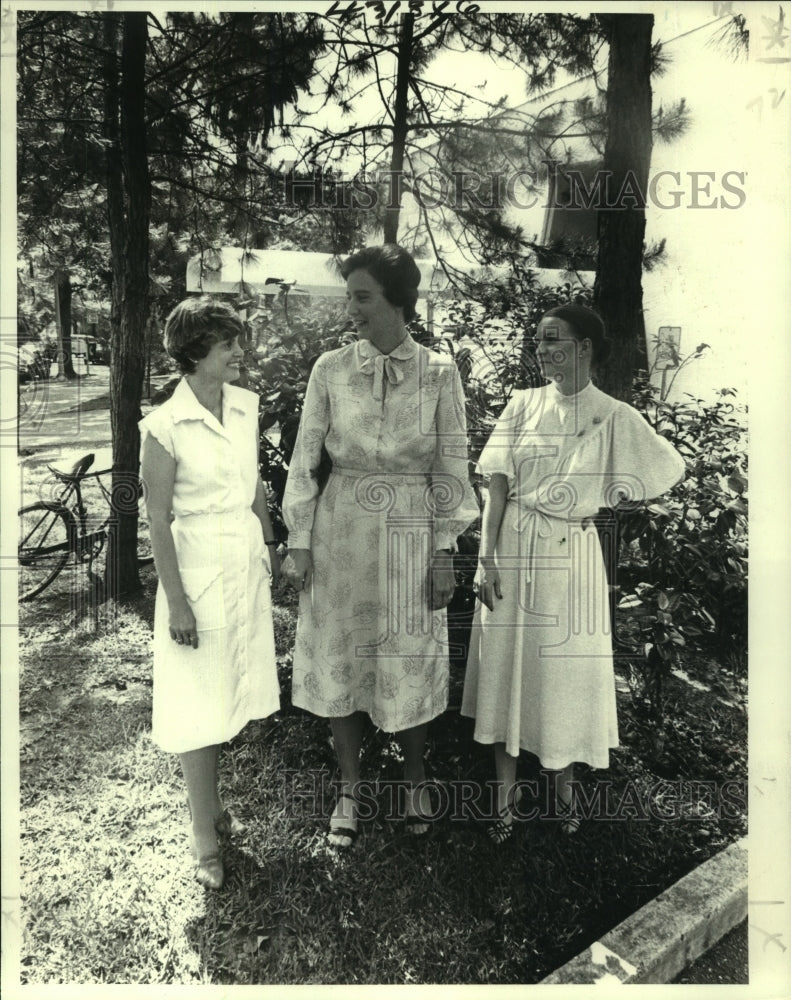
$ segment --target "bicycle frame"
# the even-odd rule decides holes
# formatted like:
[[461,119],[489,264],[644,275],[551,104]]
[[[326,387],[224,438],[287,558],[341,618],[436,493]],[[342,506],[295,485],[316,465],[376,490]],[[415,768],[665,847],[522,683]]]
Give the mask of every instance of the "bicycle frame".
[[[105,469],[90,473],[86,471],[93,459],[93,455],[88,455],[76,463],[71,473],[63,473],[51,466],[50,470],[61,485],[59,490],[52,489],[51,499],[41,499],[19,511],[20,518],[26,515],[38,515],[38,522],[31,524],[25,523],[18,549],[19,566],[33,567],[38,558],[55,557],[55,561],[43,571],[51,575],[30,582],[21,600],[30,600],[52,583],[72,554],[78,564],[87,565],[89,579],[98,580],[92,572],[93,562],[100,554],[108,538],[116,514],[112,491],[101,478],[112,475],[112,469]],[[91,522],[89,510],[84,500],[82,487],[85,481],[93,479],[107,506],[104,519]],[[153,563],[153,556],[138,554],[138,565],[142,567]],[[48,537],[60,520],[61,526],[52,538]],[[62,553],[61,562],[57,561],[57,553]],[[67,534],[63,538],[63,526]]]

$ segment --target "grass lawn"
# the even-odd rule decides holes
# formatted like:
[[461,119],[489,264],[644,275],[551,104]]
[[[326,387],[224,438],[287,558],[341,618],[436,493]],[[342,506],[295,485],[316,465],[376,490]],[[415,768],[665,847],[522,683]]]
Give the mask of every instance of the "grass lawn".
[[[612,754],[609,772],[583,775],[584,789],[592,794],[596,777],[609,779],[610,818],[586,821],[576,837],[564,839],[551,819],[526,821],[509,844],[495,848],[474,820],[440,819],[426,839],[409,837],[400,822],[378,817],[365,823],[354,851],[340,856],[324,847],[325,828],[332,805],[333,754],[326,723],[290,706],[290,654],[295,622],[294,598],[282,597],[275,614],[282,708],[274,718],[250,724],[221,754],[221,782],[225,799],[248,829],[226,854],[227,883],[221,893],[206,893],[194,880],[187,845],[187,812],[177,759],[160,752],[149,737],[151,693],[150,645],[156,579],[153,569],[144,569],[142,595],[120,608],[106,606],[77,620],[84,577],[66,572],[36,601],[20,607],[22,970],[25,983],[243,984],[372,983],[535,983],[678,878],[746,831],[746,717],[744,681],[699,656],[684,663],[689,678],[670,678],[668,723],[661,758],[652,750],[651,731],[633,707],[625,682],[619,681],[620,749]],[[461,781],[492,779],[490,752],[471,741],[471,724],[452,709],[431,725],[428,752],[429,771],[453,796]],[[370,729],[364,749],[363,775],[379,782],[379,805],[386,806],[387,781],[401,777],[397,747],[386,734]],[[519,777],[539,780],[536,762],[524,755]],[[459,704],[463,675],[454,670],[450,705]],[[685,815],[672,818],[680,798]]]

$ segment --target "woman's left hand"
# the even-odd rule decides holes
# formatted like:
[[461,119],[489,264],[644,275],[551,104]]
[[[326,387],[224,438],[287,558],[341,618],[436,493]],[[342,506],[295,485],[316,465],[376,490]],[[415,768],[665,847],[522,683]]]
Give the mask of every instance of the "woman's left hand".
[[444,551],[434,552],[431,569],[430,580],[430,592],[429,602],[431,610],[439,610],[446,607],[452,598],[456,585],[452,553]]

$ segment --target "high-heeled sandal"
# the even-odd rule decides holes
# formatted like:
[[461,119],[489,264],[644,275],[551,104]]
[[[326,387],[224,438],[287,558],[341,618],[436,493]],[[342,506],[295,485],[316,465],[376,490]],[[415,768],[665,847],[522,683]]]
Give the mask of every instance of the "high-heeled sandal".
[[579,830],[581,823],[581,819],[573,809],[571,802],[558,799],[556,801],[556,809],[560,822],[559,827],[561,832],[566,836],[570,836],[574,834]]
[[[492,842],[498,846],[504,844],[513,836],[516,816],[515,809],[522,799],[521,789],[516,796],[498,812],[497,816],[486,825],[487,834]],[[505,821],[510,817],[510,822]]]
[[[353,828],[349,826],[337,825],[333,826],[333,821],[336,817],[333,815],[330,820],[330,824],[327,834],[327,841],[330,846],[345,850],[351,848],[357,840],[359,832],[357,828]],[[356,803],[355,797],[348,792],[342,791],[338,796],[336,803],[342,799],[346,798]],[[347,822],[346,819],[337,818],[337,822],[338,824]],[[343,842],[338,838],[343,838],[343,840],[349,842]]]

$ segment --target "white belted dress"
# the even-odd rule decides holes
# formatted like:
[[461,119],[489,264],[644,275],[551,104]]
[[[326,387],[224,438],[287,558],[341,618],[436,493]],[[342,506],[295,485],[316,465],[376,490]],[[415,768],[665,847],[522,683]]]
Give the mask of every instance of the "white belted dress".
[[542,388],[514,392],[478,461],[483,475],[502,474],[508,479],[508,496],[494,554],[501,581],[503,600],[494,599],[494,611],[481,606],[475,611],[461,713],[475,718],[475,740],[485,744],[504,743],[507,752],[516,757],[521,749],[534,753],[547,769],[561,769],[576,761],[600,768],[609,766],[609,749],[619,745],[607,582],[598,534],[594,525],[580,522],[623,499],[638,501],[658,496],[684,478],[685,461],[666,439],[657,434],[634,408],[603,393],[591,383],[575,395],[563,396],[553,383]]
[[200,404],[184,378],[169,399],[140,422],[141,436],[152,435],[176,461],[172,508],[172,531],[182,585],[197,622],[199,648],[182,647],[170,638],[167,599],[161,583],[157,591],[154,626],[153,739],[165,751],[180,753],[231,740],[250,720],[267,716],[280,708],[273,634],[269,560],[260,522],[252,510],[258,473],[258,398],[254,393],[228,384],[223,387],[222,423]]

